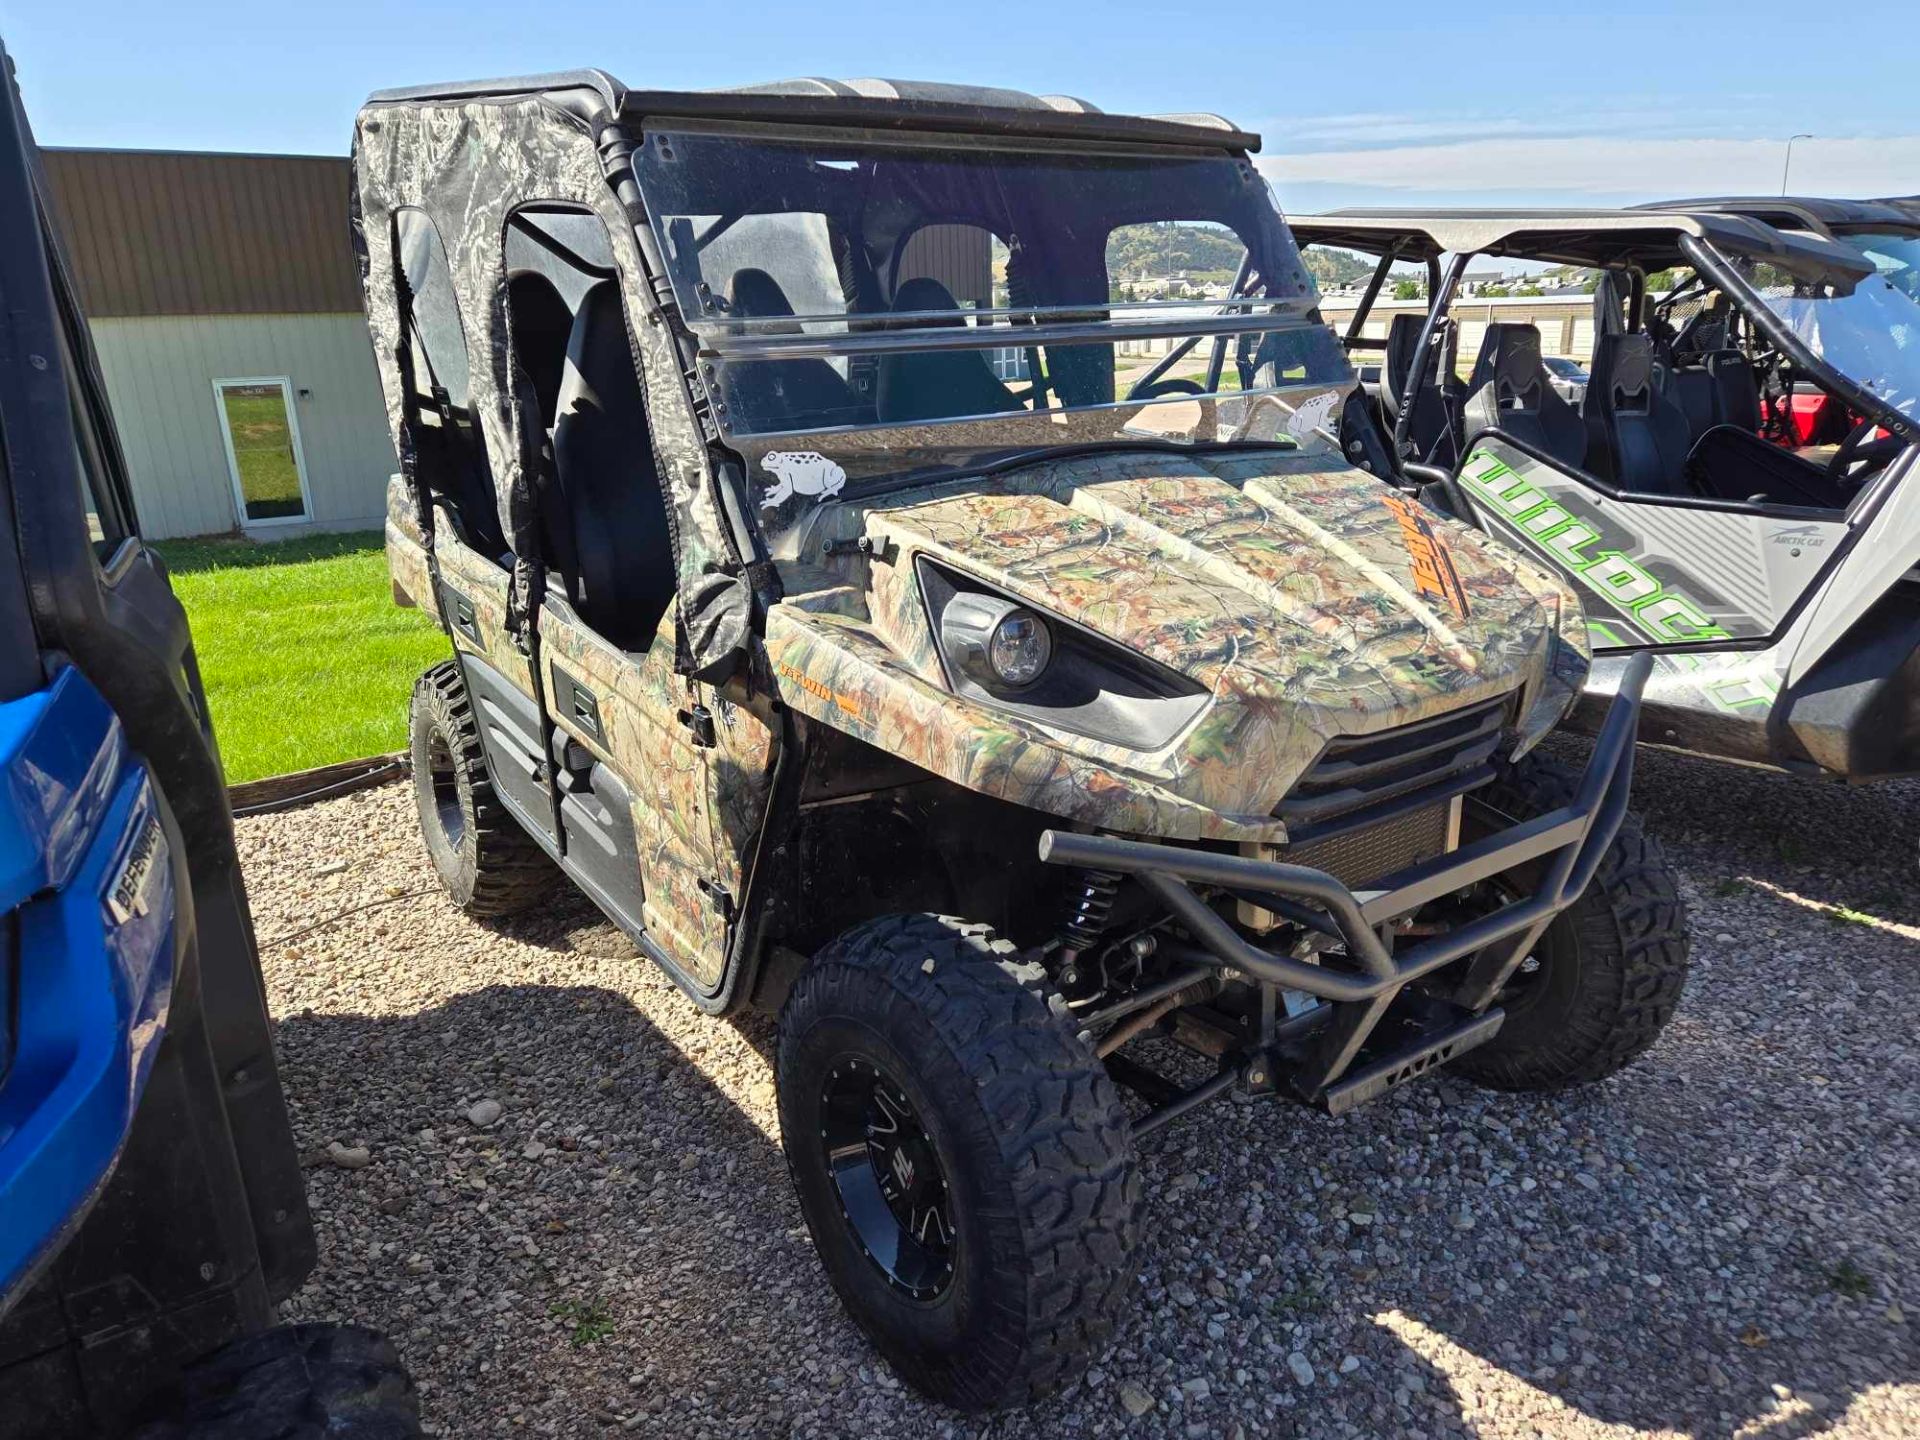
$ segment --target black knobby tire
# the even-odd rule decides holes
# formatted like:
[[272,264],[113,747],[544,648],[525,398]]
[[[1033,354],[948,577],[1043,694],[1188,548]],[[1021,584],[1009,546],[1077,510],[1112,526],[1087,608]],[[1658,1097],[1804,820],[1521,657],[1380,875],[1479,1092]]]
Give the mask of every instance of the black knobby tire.
[[[1140,1225],[1140,1186],[1126,1113],[1104,1067],[1051,1003],[1042,968],[1025,962],[989,928],[949,917],[891,916],[860,925],[825,947],[798,980],[780,1018],[777,1075],[784,1146],[807,1223],[830,1280],[852,1316],[904,1380],[939,1400],[975,1411],[1025,1403],[1073,1380],[1108,1342],[1116,1302],[1129,1284]],[[847,1215],[825,1148],[829,1076],[848,1066],[878,1066],[912,1105],[945,1173],[952,1238],[950,1277],[934,1298],[906,1293],[870,1258]]]
[[165,1417],[137,1429],[129,1440],[415,1440],[421,1433],[417,1393],[392,1343],[370,1330],[350,1325],[302,1324],[277,1328],[237,1341],[185,1370],[165,1405]]
[[415,683],[409,715],[412,778],[423,838],[433,864],[449,894],[465,912],[481,918],[504,917],[524,910],[550,896],[562,876],[547,854],[502,805],[489,777],[473,711],[456,663],[448,660],[426,670]]
[[[1638,815],[1628,813],[1586,892],[1554,920],[1534,951],[1538,971],[1518,974],[1499,1002],[1508,1015],[1496,1037],[1453,1062],[1459,1072],[1489,1087],[1512,1091],[1549,1091],[1597,1081],[1622,1069],[1650,1048],[1676,1011],[1689,967],[1689,931],[1676,877],[1658,842],[1646,834]],[[1575,799],[1580,775],[1557,761],[1530,755],[1476,797],[1513,819],[1542,815]]]

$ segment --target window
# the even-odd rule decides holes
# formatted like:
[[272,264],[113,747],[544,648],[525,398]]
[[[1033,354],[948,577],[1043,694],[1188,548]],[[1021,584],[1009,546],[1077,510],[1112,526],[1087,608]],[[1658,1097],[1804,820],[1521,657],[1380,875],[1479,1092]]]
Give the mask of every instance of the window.
[[402,208],[394,215],[394,248],[399,273],[396,277],[413,391],[408,408],[419,480],[450,512],[463,540],[473,549],[493,559],[506,553],[486,452],[472,420],[467,346],[445,251],[431,219],[419,209]]
[[1247,255],[1246,246],[1232,229],[1217,223],[1202,221],[1158,220],[1120,225],[1109,233],[1106,248],[1106,267],[1110,298],[1117,303],[1142,303],[1164,301],[1199,303],[1226,297]]
[[517,388],[516,405],[538,404],[538,415],[526,417],[540,428],[542,481],[536,488],[539,541],[552,592],[563,593],[578,617],[601,638],[631,654],[649,649],[675,593],[676,575],[665,496],[653,462],[654,446],[610,236],[596,214],[544,202],[516,210],[508,219],[502,244],[508,289],[505,338],[513,365],[525,383]]
[[243,527],[298,521],[311,518],[290,384],[284,376],[215,380],[214,389],[240,522]]

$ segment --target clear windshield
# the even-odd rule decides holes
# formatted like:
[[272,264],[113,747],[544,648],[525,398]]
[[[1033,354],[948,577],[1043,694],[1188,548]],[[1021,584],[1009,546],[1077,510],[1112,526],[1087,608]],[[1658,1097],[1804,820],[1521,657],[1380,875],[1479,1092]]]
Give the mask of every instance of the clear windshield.
[[1839,238],[1859,249],[1873,262],[1878,273],[1891,285],[1915,301],[1920,303],[1920,231],[1848,231]]
[[[1318,296],[1265,183],[1242,156],[1169,151],[1072,153],[963,138],[879,139],[825,131],[741,134],[649,130],[635,168],[678,301],[703,348],[701,373],[730,436],[832,432],[1109,409],[1136,412],[1143,404],[1346,383],[1352,376],[1336,338],[1311,316]],[[1137,416],[1123,414],[1112,428],[1137,432]]]
[[1851,285],[1813,282],[1789,275],[1763,262],[1736,256],[1731,262],[1769,308],[1813,353],[1902,416],[1920,417],[1920,303],[1885,273],[1876,273]]

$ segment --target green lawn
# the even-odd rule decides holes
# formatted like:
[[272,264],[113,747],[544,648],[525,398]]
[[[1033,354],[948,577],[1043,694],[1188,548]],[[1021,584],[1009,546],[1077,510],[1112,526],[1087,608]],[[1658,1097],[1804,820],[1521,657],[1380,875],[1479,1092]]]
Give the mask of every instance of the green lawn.
[[187,609],[229,783],[400,749],[405,744],[407,699],[418,672],[450,653],[442,631],[419,612],[393,605],[379,532],[306,537],[264,544],[235,539],[162,541],[155,545],[172,572],[175,591]]

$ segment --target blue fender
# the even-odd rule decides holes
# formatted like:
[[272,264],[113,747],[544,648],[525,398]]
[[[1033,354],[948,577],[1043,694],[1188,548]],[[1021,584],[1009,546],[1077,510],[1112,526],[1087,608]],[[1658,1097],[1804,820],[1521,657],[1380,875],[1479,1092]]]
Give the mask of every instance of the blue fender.
[[173,851],[146,765],[128,749],[119,720],[84,675],[68,667],[46,690],[0,706],[0,1311],[79,1224],[121,1153],[167,1020],[176,966],[176,894]]

